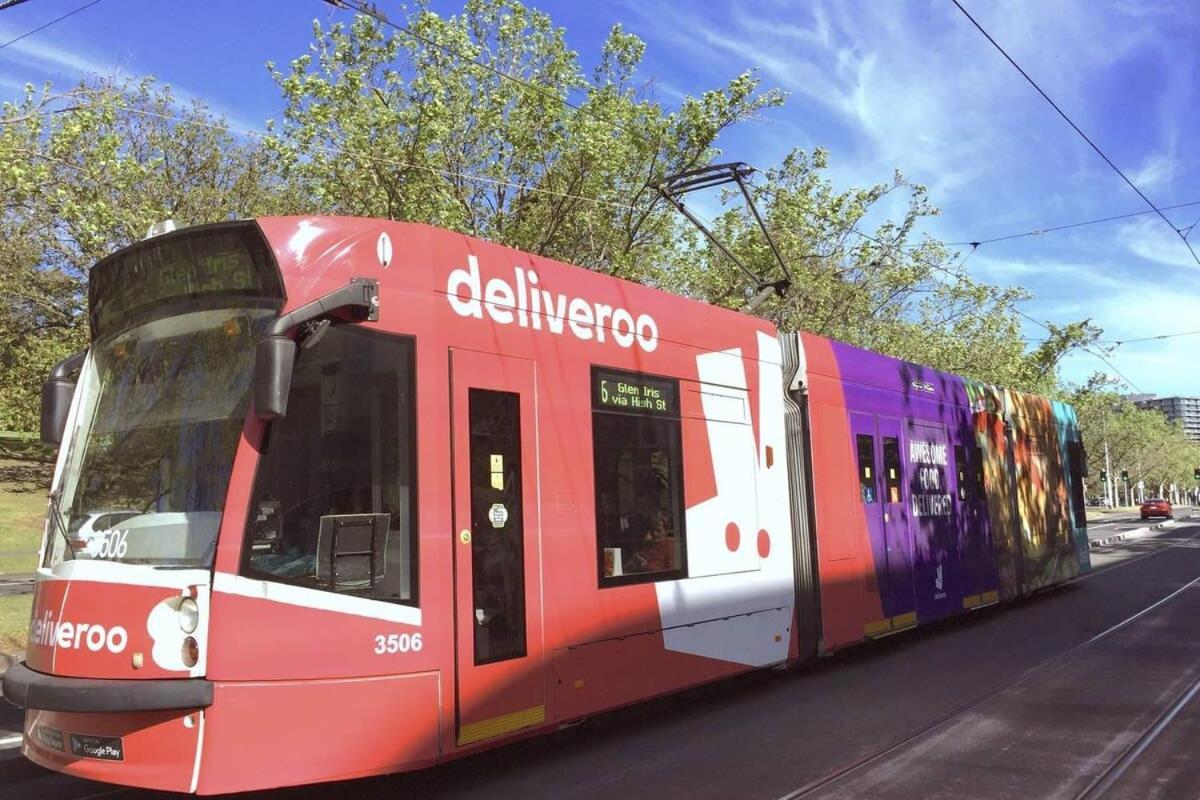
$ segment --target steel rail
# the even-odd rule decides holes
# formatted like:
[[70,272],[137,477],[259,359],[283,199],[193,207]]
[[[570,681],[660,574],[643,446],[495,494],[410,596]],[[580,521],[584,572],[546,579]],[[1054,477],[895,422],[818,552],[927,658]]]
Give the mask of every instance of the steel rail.
[[[1064,662],[1096,643],[1120,631],[1200,583],[1200,575],[1176,590],[1088,639],[1027,669],[1017,678],[957,707],[893,741],[884,747],[837,768],[829,773],[780,796],[776,800],[798,800],[809,796],[881,760],[975,709],[1003,693]],[[1178,544],[1146,555],[1165,552]],[[1198,531],[1183,541],[1191,540],[1200,535]],[[1111,567],[1099,572],[1110,572]],[[1075,581],[1068,581],[1061,586]]]
[[1200,690],[1200,674],[1177,697],[1164,711],[1160,713],[1135,741],[1087,787],[1076,796],[1076,800],[1090,800],[1104,796],[1127,772],[1170,725],[1175,718],[1192,700]]

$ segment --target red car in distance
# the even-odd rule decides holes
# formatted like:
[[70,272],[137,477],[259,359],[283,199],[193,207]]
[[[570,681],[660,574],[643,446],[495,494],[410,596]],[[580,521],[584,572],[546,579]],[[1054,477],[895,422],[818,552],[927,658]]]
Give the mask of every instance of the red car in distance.
[[1170,502],[1161,498],[1152,498],[1146,500],[1141,506],[1140,511],[1142,520],[1146,520],[1152,516],[1160,516],[1170,519],[1173,515],[1172,506]]

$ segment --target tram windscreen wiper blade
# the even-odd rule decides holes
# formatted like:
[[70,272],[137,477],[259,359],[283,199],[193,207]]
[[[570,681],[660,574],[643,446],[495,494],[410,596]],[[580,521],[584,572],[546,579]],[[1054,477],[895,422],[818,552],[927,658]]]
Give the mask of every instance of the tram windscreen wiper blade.
[[59,506],[59,495],[55,492],[51,492],[49,496],[49,512],[52,520],[52,524],[56,530],[62,537],[72,560],[76,560],[76,553],[68,533],[62,521]]

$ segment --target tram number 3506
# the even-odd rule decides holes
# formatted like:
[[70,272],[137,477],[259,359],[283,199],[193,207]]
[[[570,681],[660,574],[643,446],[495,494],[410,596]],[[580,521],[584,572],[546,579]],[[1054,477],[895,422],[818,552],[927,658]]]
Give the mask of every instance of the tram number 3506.
[[412,652],[419,652],[423,646],[421,633],[405,634],[376,635],[374,651],[377,654],[388,654]]

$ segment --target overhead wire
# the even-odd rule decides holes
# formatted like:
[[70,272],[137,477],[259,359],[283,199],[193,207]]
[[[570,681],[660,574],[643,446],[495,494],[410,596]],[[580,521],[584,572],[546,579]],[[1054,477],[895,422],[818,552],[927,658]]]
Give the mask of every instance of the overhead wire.
[[[406,27],[393,22],[364,3],[353,0],[323,0],[334,7],[352,10],[366,15],[425,44],[467,61],[498,76],[515,82],[531,90],[552,98],[580,113],[595,115],[556,92],[476,60],[459,51],[436,42]],[[399,161],[362,153],[350,153],[350,157],[410,169],[421,170],[449,178],[454,178],[494,185],[504,185],[524,191],[578,200],[604,206],[630,210],[635,210],[634,206],[568,193],[528,186],[501,179]],[[1154,212],[1171,224],[1158,208],[1131,182],[1120,171],[1054,103],[978,24],[956,0],[951,0],[1026,78],[1101,156],[1150,205]],[[136,114],[159,117],[173,121],[177,124],[196,125],[235,132],[248,137],[261,139],[265,135],[257,131],[236,128],[227,124],[221,125],[147,110],[123,106],[124,110]],[[964,243],[972,246],[970,253],[961,261],[959,267],[964,264],[981,244],[1056,230],[1108,221],[1151,212],[1138,213],[1068,225],[1010,236]],[[6,42],[0,44],[0,49],[4,48],[98,4],[101,0],[93,0]],[[926,266],[972,285],[977,285],[970,277],[962,273],[924,259],[919,259]],[[850,232],[887,248],[903,250],[901,246],[889,243],[851,227]],[[1102,355],[1081,346],[1085,350],[1100,358],[1132,387],[1138,388]],[[1035,318],[1014,307],[1017,313],[1049,331],[1051,328]],[[1177,234],[1187,243],[1187,236],[1179,229],[1172,225]],[[1196,201],[1167,208],[1183,207],[1200,203]],[[330,147],[320,147],[333,155],[336,151]],[[1146,337],[1146,340],[1171,337]],[[610,120],[600,120],[608,124],[615,124]],[[1187,230],[1200,223],[1200,219]]]
[[[453,177],[495,185],[504,185],[533,193],[540,193],[628,210],[636,210],[634,206],[606,201],[585,196],[525,186],[500,179],[409,163],[362,153],[340,153],[350,157],[404,168],[421,170],[447,177]],[[164,119],[183,125],[191,125],[211,129],[235,132],[250,138],[263,139],[266,134],[225,124],[207,122],[203,120],[182,118],[178,116],[145,109],[139,109],[118,104],[120,108],[130,113]],[[917,256],[918,262],[932,269],[972,286],[980,285],[966,274]],[[848,231],[862,238],[873,242],[891,251],[905,252],[910,256],[915,255],[913,248],[885,241],[851,226]],[[1138,392],[1142,391],[1104,356],[1082,345],[1077,346],[1103,361],[1123,380]],[[1052,331],[1051,327],[1014,306],[1013,311],[1048,331]],[[329,154],[340,154],[331,147],[319,146]],[[959,263],[964,265],[970,254]],[[45,114],[54,113],[46,110]]]
[[1195,251],[1186,237],[1182,232],[1145,193],[1132,182],[1125,174],[1104,152],[1061,108],[1004,49],[963,6],[959,0],[950,0],[958,9],[1046,101],[1105,162],[1180,238],[1199,267],[1200,257]]
[[43,24],[0,44],[0,49],[3,49],[47,28],[71,17],[103,1],[101,0],[91,0],[91,1]]
[[1128,339],[1116,340],[1103,340],[1118,346],[1128,344],[1169,339],[1189,336],[1200,335],[1200,330],[1189,331]]
[[[1155,213],[1155,210],[1145,210],[1049,227],[1037,228],[1028,231],[970,241],[947,242],[948,246],[970,246],[975,247],[998,242],[1043,235],[1049,233],[1131,218]],[[1164,211],[1196,206],[1200,204],[1200,200],[1195,200],[1182,203],[1160,207]],[[1181,230],[1189,231],[1200,224],[1200,218],[1193,225]]]
[[[1115,366],[1107,356],[1083,344],[1076,344],[1078,348],[1102,361],[1122,380],[1137,392],[1143,392],[1138,386]],[[980,285],[968,276],[956,270],[935,263],[927,259],[916,256],[917,261],[934,270],[950,276],[971,286]],[[905,252],[911,257],[916,255],[913,249],[887,242],[858,230],[856,227],[850,226],[849,231],[863,238],[879,244],[891,250]],[[1055,332],[1051,326],[1013,305],[1012,310],[1020,316],[1049,332]],[[959,263],[959,267],[966,263],[974,249]]]

